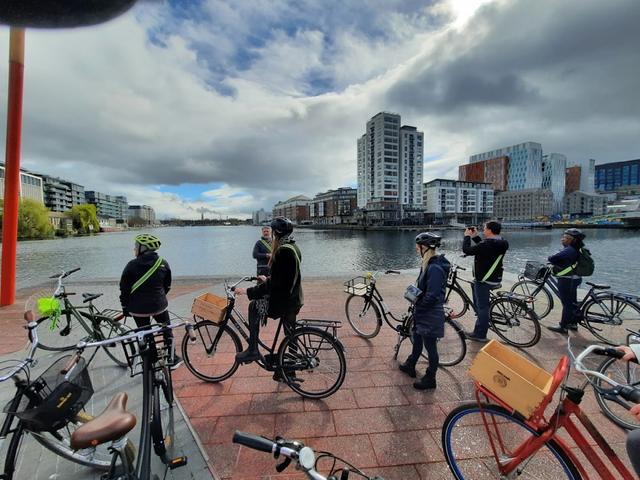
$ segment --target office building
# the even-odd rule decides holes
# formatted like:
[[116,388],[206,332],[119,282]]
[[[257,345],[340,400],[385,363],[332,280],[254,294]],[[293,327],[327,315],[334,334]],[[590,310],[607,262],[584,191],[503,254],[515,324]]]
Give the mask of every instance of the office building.
[[566,168],[565,177],[565,195],[580,190],[581,177],[582,173],[581,174],[582,167],[578,165],[574,165]]
[[436,179],[424,184],[424,209],[425,221],[431,223],[441,221],[446,222],[451,219],[455,218],[460,222],[473,222],[477,223],[492,216],[494,211],[494,192],[491,184],[483,182],[470,182],[441,179]]
[[[21,169],[20,172],[20,190],[19,194],[21,199],[30,199],[44,204],[43,182],[41,177]],[[4,199],[5,175],[5,169],[4,164],[0,164],[0,199]]]
[[550,190],[553,195],[553,214],[560,215],[563,210],[563,201],[565,193],[566,167],[566,156],[558,153],[551,153],[543,155],[541,167],[542,175],[542,188]]
[[534,142],[527,142],[500,148],[487,152],[471,155],[469,163],[475,163],[501,157],[508,157],[509,159],[507,190],[539,189],[542,185],[542,172],[541,168],[542,160],[542,149],[541,144]]
[[280,216],[286,217],[294,223],[309,223],[309,204],[311,203],[311,199],[303,195],[299,195],[277,203],[273,208],[272,214],[274,218]]
[[580,191],[575,191],[566,195],[564,201],[564,213],[573,216],[594,216],[606,214],[607,209],[607,200],[604,196],[596,194],[591,194]]
[[553,195],[551,191],[547,189],[537,188],[539,189],[530,189],[500,192],[496,193],[494,200],[494,216],[499,219],[509,221],[525,221],[544,220],[553,213]]
[[311,221],[315,224],[341,224],[353,222],[353,215],[357,205],[357,189],[348,187],[344,187],[322,193],[316,195],[309,205],[309,213]]
[[458,181],[491,183],[493,189],[497,191],[503,191],[507,189],[509,168],[509,158],[506,156],[486,159],[467,164],[459,165]]
[[152,207],[145,205],[129,205],[128,208],[127,220],[130,225],[151,225],[155,224],[156,217],[154,209]]
[[595,190],[599,192],[616,192],[622,194],[640,194],[640,159],[634,160],[624,161],[601,164],[595,166]]

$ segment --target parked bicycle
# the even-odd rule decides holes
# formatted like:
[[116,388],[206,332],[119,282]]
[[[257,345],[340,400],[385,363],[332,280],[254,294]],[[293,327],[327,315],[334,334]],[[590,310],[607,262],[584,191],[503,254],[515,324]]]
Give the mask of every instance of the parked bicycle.
[[[336,335],[337,328],[341,326],[339,321],[323,320],[299,319],[293,332],[280,341],[280,334],[284,327],[280,319],[271,347],[259,340],[259,348],[265,351],[264,360],[256,363],[263,369],[277,373],[293,391],[306,398],[318,399],[328,397],[337,391],[343,383],[346,373],[346,361],[343,347]],[[186,366],[193,374],[204,381],[216,383],[231,377],[240,365],[234,356],[243,350],[240,336],[248,343],[249,327],[247,319],[235,307],[235,287],[244,281],[255,281],[256,277],[244,277],[235,283],[229,284],[225,281],[226,299],[209,295],[218,299],[219,306],[214,320],[204,319],[194,314],[196,322],[194,326],[197,341],[191,342],[184,338],[182,345],[182,355]]]
[[[88,361],[82,360],[71,375],[67,377],[60,372],[71,357],[67,355],[55,361],[41,374],[36,378],[31,378],[31,370],[38,364],[33,355],[39,346],[38,325],[31,311],[25,313],[26,327],[31,344],[26,359],[20,361],[8,360],[0,363],[0,371],[10,370],[0,377],[0,383],[10,379],[14,381],[16,391],[13,397],[4,408],[5,418],[0,429],[0,444],[10,437],[4,461],[3,471],[0,477],[5,480],[12,480],[16,473],[17,464],[25,435],[30,435],[40,444],[57,455],[76,463],[98,469],[105,470],[110,467],[111,457],[107,450],[93,445],[78,451],[70,445],[70,438],[76,429],[94,418],[82,409],[93,395],[93,389],[87,367]],[[124,442],[121,449],[129,455],[133,454],[135,450],[131,442]]]
[[[42,312],[44,306],[44,316],[38,320],[39,348],[50,351],[69,351],[75,349],[78,342],[83,341],[89,342],[105,340],[117,336],[125,335],[130,330],[125,324],[125,318],[120,310],[99,310],[92,302],[102,296],[102,293],[82,293],[83,302],[87,306],[74,306],[68,298],[76,293],[67,291],[62,280],[81,269],[77,268],[68,271],[63,271],[50,277],[57,279],[57,286],[51,298],[37,298],[38,308]],[[126,367],[127,363],[122,351],[117,345],[107,343],[103,348],[106,354],[119,366]]]
[[[289,440],[278,437],[274,440],[248,433],[236,431],[233,437],[233,442],[253,449],[271,454],[277,459],[284,456],[283,461],[276,466],[276,471],[281,474],[294,460],[296,469],[302,472],[308,478],[314,480],[338,480],[338,473],[340,480],[348,480],[351,472],[366,480],[385,480],[380,476],[370,477],[358,468],[329,452],[320,451],[317,456],[313,449],[296,440]],[[324,459],[327,463],[328,476],[324,476],[317,471],[321,468],[317,465]]]
[[[588,346],[578,357],[574,357],[569,344],[569,352],[577,371],[583,373],[587,380],[586,384],[579,387],[566,386],[570,363],[568,355],[562,357],[548,382],[539,377],[538,386],[545,394],[538,406],[526,417],[480,383],[475,383],[476,401],[455,408],[447,417],[442,427],[442,447],[450,469],[456,479],[477,479],[485,473],[498,478],[566,478],[574,480],[593,477],[595,471],[604,479],[618,479],[631,480],[636,478],[618,457],[608,442],[599,432],[580,407],[586,385],[590,384],[598,391],[611,395],[617,395],[630,402],[640,402],[640,390],[627,385],[621,385],[598,372],[587,369],[582,362],[591,353],[616,356],[621,353],[617,350],[596,345]],[[515,376],[495,375],[497,386],[504,392],[508,385],[515,389]],[[545,410],[551,403],[558,388],[562,391],[556,408],[549,417],[545,417]],[[569,435],[584,455],[579,458],[568,445],[564,437],[563,430]],[[584,429],[580,431],[573,420],[575,416]],[[611,386],[605,388],[593,379],[598,379]],[[595,443],[595,447],[586,437],[583,431],[587,432]],[[521,390],[513,393],[520,398],[524,394]],[[510,366],[516,368],[519,361],[511,361]],[[614,470],[602,460],[604,455]],[[535,369],[530,374],[534,377],[540,373]],[[478,471],[479,465],[489,470]],[[528,369],[519,364],[522,371]],[[590,467],[585,466],[588,460]]]
[[[511,292],[500,291],[494,292],[502,286],[498,285],[490,290],[489,323],[489,328],[508,344],[521,348],[531,347],[539,342],[541,335],[541,329],[538,318],[531,306],[533,302],[532,297]],[[452,318],[459,318],[465,315],[470,308],[476,313],[476,307],[471,297],[467,294],[463,284],[473,285],[472,281],[464,279],[457,274],[459,270],[466,271],[464,267],[452,263],[449,276],[445,302],[450,309]]]
[[[625,328],[636,331],[640,330],[640,296],[612,291],[603,292],[598,290],[609,290],[611,286],[590,282],[586,282],[590,289],[576,307],[577,317],[579,324],[586,328],[599,340],[614,346],[625,343],[627,333]],[[545,318],[554,307],[554,296],[559,298],[556,278],[552,274],[552,266],[528,260],[519,277],[519,281],[512,286],[511,291],[534,298],[533,308],[541,319]]]
[[[377,336],[381,329],[383,319],[398,335],[398,339],[394,349],[394,360],[397,356],[404,340],[408,339],[413,343],[412,331],[413,327],[413,306],[409,307],[406,313],[395,316],[385,302],[377,286],[377,278],[381,275],[400,274],[400,272],[392,270],[380,271],[364,276],[358,276],[344,283],[345,291],[349,296],[345,303],[345,312],[350,325],[358,336],[369,339]],[[467,349],[465,336],[461,326],[448,315],[445,316],[444,337],[438,340],[438,350],[441,366],[452,366],[458,364],[464,359]],[[423,350],[422,357],[428,358],[426,350]]]
[[166,477],[167,470],[177,468],[187,464],[187,458],[183,456],[174,457],[175,436],[174,423],[174,400],[171,370],[169,366],[173,349],[170,332],[174,329],[184,326],[187,333],[184,339],[194,341],[193,324],[183,321],[173,324],[138,328],[123,336],[95,342],[81,342],[77,345],[75,353],[65,368],[68,377],[82,364],[84,349],[102,347],[110,342],[120,345],[125,353],[131,377],[141,375],[142,387],[142,418],[137,460],[126,450],[127,434],[136,426],[136,420],[134,415],[126,411],[127,394],[119,393],[113,398],[107,408],[98,416],[77,429],[71,436],[71,444],[74,449],[81,450],[97,445],[107,445],[111,456],[108,473],[101,478],[105,480],[140,480],[159,479],[158,475],[152,473],[151,464],[151,455],[152,449],[165,466],[162,478]]

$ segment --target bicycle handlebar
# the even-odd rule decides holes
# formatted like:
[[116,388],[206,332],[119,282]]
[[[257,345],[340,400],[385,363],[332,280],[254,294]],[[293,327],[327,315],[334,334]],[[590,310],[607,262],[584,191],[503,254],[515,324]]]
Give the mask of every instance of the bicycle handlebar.
[[[38,340],[38,336],[36,328],[39,324],[34,321],[30,321],[25,327],[28,331],[28,337],[32,343],[26,359],[20,362],[7,374],[0,377],[0,383],[1,383],[16,375],[19,371],[24,369],[28,365],[32,363],[34,355],[39,343]],[[29,314],[25,311],[25,319],[29,319],[32,318],[33,314]]]
[[256,435],[239,431],[236,431],[233,436],[232,442],[249,447],[248,448],[268,453],[273,453],[277,445],[274,441],[261,436]]
[[388,274],[399,274],[397,275],[401,274],[401,272],[396,270],[387,270],[383,273]]

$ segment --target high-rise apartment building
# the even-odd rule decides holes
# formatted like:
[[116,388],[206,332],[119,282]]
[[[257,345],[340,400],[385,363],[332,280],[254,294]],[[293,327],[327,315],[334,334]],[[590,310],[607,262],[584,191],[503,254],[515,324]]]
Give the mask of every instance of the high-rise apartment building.
[[566,167],[566,156],[558,153],[551,153],[543,155],[541,167],[542,177],[542,188],[550,190],[553,195],[553,204],[552,213],[558,215],[562,213],[563,209],[563,201],[565,193]]
[[541,144],[534,142],[525,142],[523,143],[501,148],[486,152],[473,155],[470,158],[470,163],[474,163],[505,156],[509,158],[507,190],[511,190],[534,189],[541,188],[542,182],[542,149]]
[[396,202],[409,207],[422,206],[422,188],[424,139],[423,132],[419,132],[415,126],[401,126],[401,115],[381,111],[366,123],[366,133],[357,140],[358,206],[362,208],[370,201]]

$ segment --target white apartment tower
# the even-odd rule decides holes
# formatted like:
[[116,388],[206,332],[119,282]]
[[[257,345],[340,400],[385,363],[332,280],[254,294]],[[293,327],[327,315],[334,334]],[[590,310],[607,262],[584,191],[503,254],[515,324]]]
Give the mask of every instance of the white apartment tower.
[[358,207],[365,207],[368,201],[377,200],[398,202],[403,205],[413,207],[422,205],[423,151],[423,132],[418,132],[415,127],[401,126],[401,115],[381,111],[366,123],[366,133],[357,140]]

